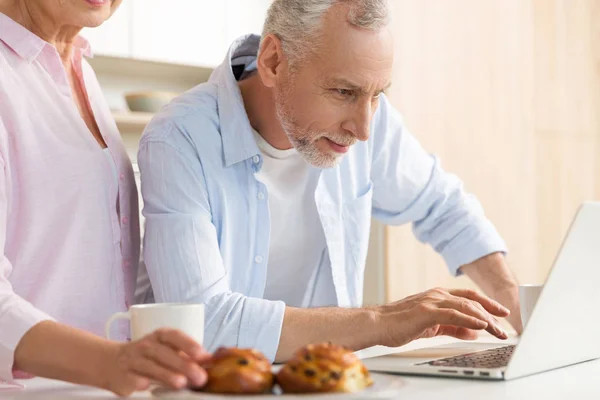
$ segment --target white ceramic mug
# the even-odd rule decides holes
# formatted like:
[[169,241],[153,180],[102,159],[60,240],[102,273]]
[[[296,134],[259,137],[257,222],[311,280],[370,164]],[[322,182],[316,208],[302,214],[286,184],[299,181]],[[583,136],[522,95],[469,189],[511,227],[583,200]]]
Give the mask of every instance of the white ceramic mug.
[[203,344],[204,332],[204,304],[176,303],[158,303],[154,304],[133,305],[129,309],[129,311],[116,313],[110,317],[105,326],[105,333],[107,338],[110,339],[110,329],[113,322],[119,319],[126,319],[130,321],[131,335],[131,340],[137,340],[151,333],[160,328],[170,328],[179,330],[196,340],[199,344]]
[[529,284],[524,285],[519,285],[519,294],[521,317],[524,329],[529,320],[534,308],[541,293],[544,285]]

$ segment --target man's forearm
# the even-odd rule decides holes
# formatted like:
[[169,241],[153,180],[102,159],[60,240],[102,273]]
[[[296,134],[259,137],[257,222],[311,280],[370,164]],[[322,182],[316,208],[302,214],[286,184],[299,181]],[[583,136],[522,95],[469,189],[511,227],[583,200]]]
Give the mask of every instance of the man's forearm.
[[305,309],[286,307],[281,337],[275,361],[282,362],[288,360],[296,349],[307,344],[331,341],[357,351],[380,343],[381,334],[378,330],[377,313],[373,310],[366,308],[347,309],[338,307]]
[[522,332],[522,326],[519,305],[518,283],[514,275],[508,266],[502,253],[493,253],[461,267],[461,271],[465,274],[489,296],[504,305],[511,311],[511,315],[507,319],[519,334]]

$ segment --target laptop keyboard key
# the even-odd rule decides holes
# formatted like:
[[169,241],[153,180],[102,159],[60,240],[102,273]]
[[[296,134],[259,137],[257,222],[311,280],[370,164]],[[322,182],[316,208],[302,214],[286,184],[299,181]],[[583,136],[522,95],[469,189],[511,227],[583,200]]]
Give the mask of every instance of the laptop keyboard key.
[[451,367],[487,368],[498,368],[507,366],[515,348],[515,345],[511,345],[498,348],[480,351],[463,355],[435,360],[418,364],[416,365],[425,365]]

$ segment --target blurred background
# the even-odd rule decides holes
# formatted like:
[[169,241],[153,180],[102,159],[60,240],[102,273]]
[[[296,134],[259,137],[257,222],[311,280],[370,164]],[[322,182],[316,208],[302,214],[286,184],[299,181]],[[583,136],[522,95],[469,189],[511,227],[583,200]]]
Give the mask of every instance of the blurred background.
[[[468,191],[474,193],[509,245],[509,262],[522,283],[543,283],[578,205],[584,200],[600,200],[600,0],[391,0],[395,11],[392,26],[395,37],[396,54],[393,84],[388,95],[402,113],[409,128],[427,150],[439,156],[445,169],[462,177]],[[146,104],[132,113],[124,96],[161,92],[163,97],[180,93],[206,80],[214,67],[221,63],[231,42],[243,33],[260,33],[269,0],[125,0],[113,18],[101,27],[83,32],[92,44],[95,56],[91,61],[116,118],[134,165],[140,134],[155,110]],[[374,221],[366,275],[365,304],[391,301],[434,286],[471,287],[469,280],[450,277],[440,257],[428,247],[417,242],[408,227],[385,227]]]

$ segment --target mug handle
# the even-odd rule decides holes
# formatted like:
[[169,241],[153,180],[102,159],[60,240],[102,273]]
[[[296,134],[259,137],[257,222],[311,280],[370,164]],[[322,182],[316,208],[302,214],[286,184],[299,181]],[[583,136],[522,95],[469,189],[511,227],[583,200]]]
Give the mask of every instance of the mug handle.
[[112,315],[107,322],[105,326],[105,334],[106,338],[110,340],[110,329],[113,322],[117,320],[122,319],[130,320],[131,316],[129,312],[119,312]]

